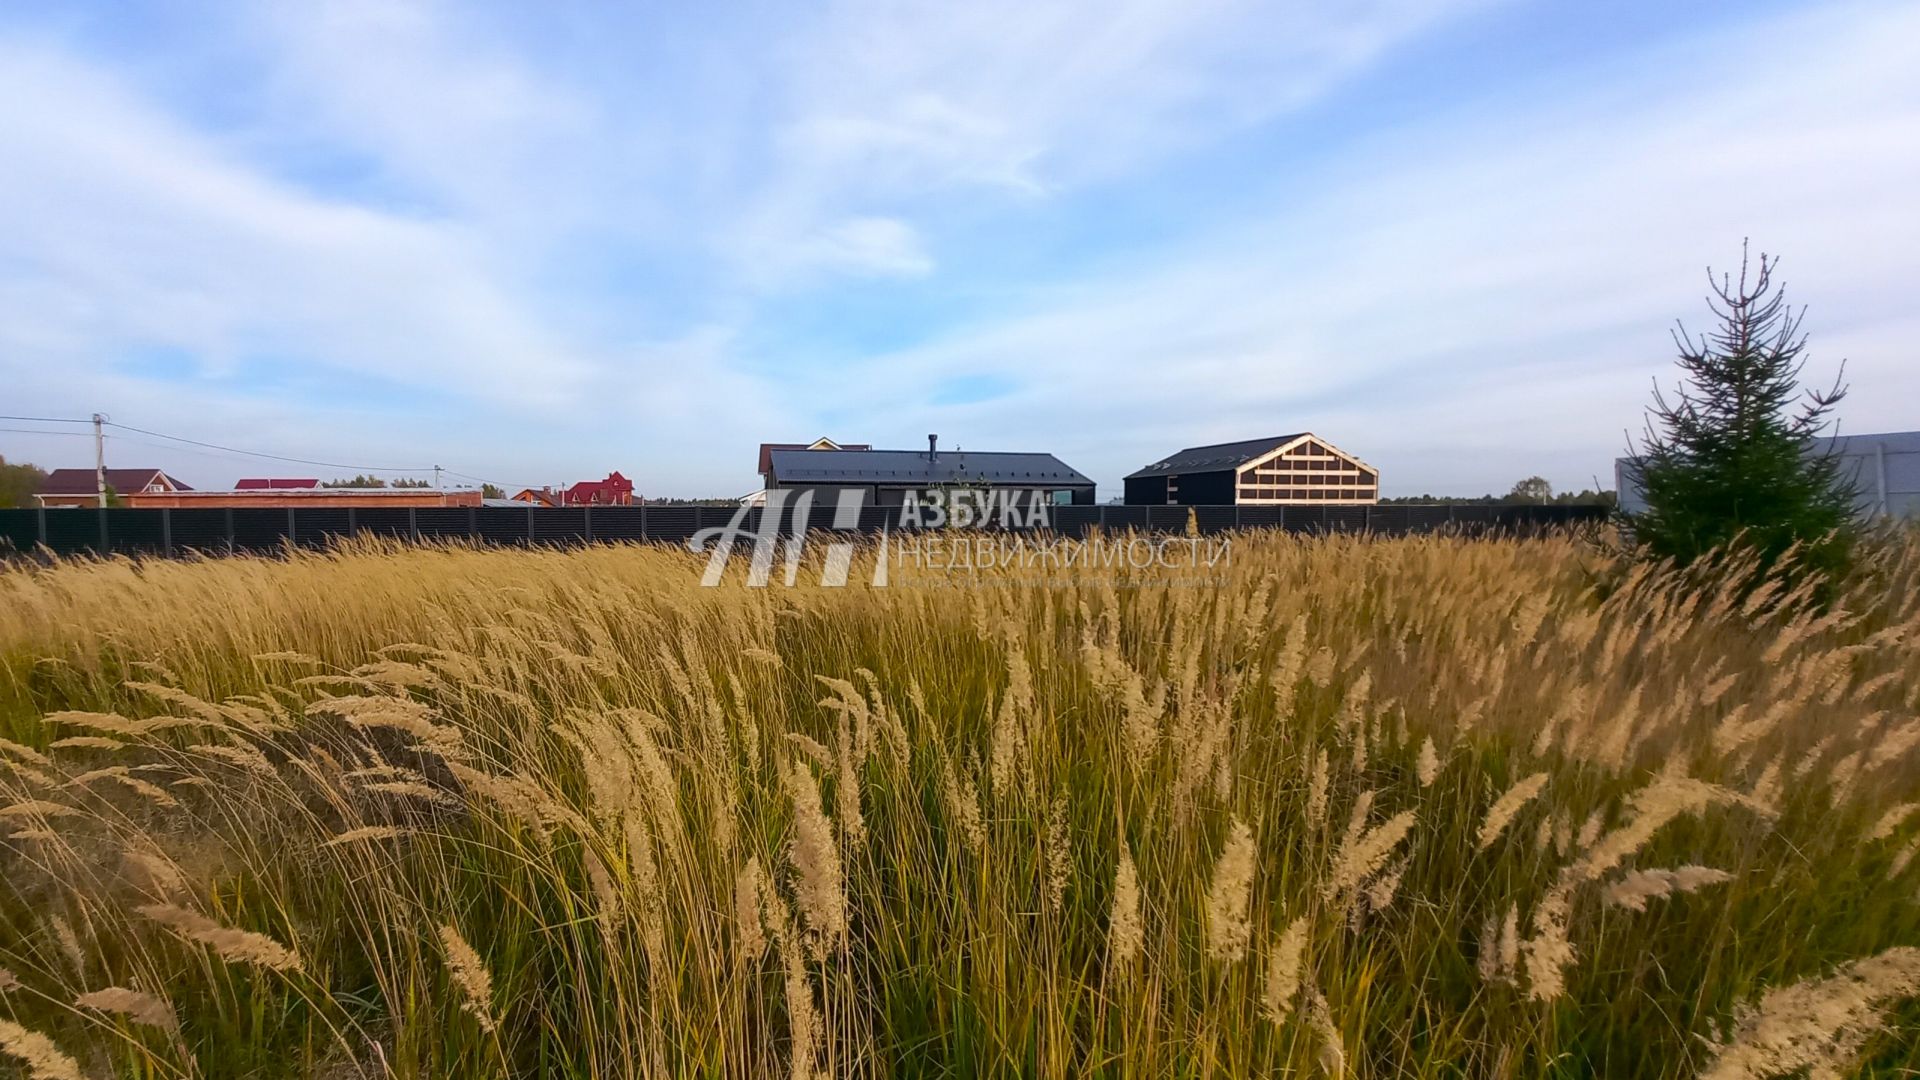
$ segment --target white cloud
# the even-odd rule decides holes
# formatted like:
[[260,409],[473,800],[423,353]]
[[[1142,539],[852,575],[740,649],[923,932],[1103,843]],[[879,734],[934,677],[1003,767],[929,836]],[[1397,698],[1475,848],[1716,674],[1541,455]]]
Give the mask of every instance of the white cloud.
[[96,372],[132,351],[167,347],[190,354],[211,371],[229,373],[266,358],[499,400],[558,403],[584,373],[580,360],[516,300],[482,240],[459,225],[412,219],[315,197],[267,179],[146,105],[97,70],[58,55],[0,46],[0,100],[44,103],[43,107],[0,109],[0,141],[9,146],[9,167],[0,171],[0,205],[7,207],[7,230],[0,242],[0,335],[13,347],[4,363],[69,364]]
[[769,278],[783,278],[805,269],[820,268],[852,274],[891,277],[922,277],[935,268],[915,229],[899,219],[880,217],[851,217],[823,227],[814,235],[767,250],[754,271]]
[[[1912,427],[1901,403],[1920,399],[1905,295],[1919,285],[1911,255],[1920,243],[1910,192],[1920,189],[1920,78],[1905,57],[1920,24],[1912,10],[1866,7],[1779,20],[1738,35],[1639,57],[1600,84],[1489,117],[1471,114],[1374,142],[1339,166],[1349,184],[1324,184],[1308,202],[1277,206],[1137,268],[1071,284],[1019,315],[871,361],[858,379],[837,372],[834,386],[866,390],[847,410],[889,416],[904,429],[965,427],[977,444],[1046,444],[1113,490],[1119,475],[1178,446],[1311,427],[1380,465],[1392,489],[1480,491],[1540,470],[1564,488],[1606,477],[1630,427],[1637,432],[1651,379],[1672,372],[1667,330],[1674,317],[1703,318],[1701,264],[1737,259],[1741,236],[1790,256],[1782,273],[1797,300],[1810,303],[1816,373],[1846,354],[1857,395],[1844,411],[1849,431]],[[1007,375],[1023,390],[985,405],[903,410],[892,401],[931,402],[943,377],[961,369]],[[1797,62],[1788,69],[1768,62],[1780,40],[1794,40]]]
[[875,205],[927,206],[938,199],[974,199],[984,193],[1020,200],[1060,194],[1303,105],[1379,57],[1384,51],[1483,0],[1392,0],[1360,5],[1271,5],[1242,0],[1127,0],[1102,6],[1096,15],[1071,0],[986,0],[980,3],[904,5],[847,0],[776,55],[787,66],[779,85],[781,132],[765,182],[744,193],[749,207],[734,230],[737,248],[751,264],[767,249],[808,244],[826,222],[870,213]]

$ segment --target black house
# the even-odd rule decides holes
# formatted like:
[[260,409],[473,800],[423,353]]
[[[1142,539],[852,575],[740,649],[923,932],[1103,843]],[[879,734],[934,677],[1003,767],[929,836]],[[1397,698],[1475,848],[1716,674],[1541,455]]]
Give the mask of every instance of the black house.
[[1124,503],[1131,505],[1364,505],[1379,501],[1379,471],[1308,432],[1187,448],[1125,476]]
[[841,490],[860,490],[865,507],[900,507],[908,493],[968,490],[1004,492],[1000,497],[1025,506],[1035,499],[1051,505],[1092,505],[1096,489],[1093,480],[1048,453],[939,451],[936,436],[930,436],[927,450],[773,449],[766,452],[767,468],[763,474],[767,492],[813,490],[815,506],[836,506]]

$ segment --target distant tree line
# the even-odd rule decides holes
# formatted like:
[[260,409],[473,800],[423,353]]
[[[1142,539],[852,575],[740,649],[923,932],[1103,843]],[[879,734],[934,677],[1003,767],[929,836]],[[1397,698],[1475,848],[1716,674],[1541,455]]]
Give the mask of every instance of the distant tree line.
[[384,488],[407,489],[426,489],[432,486],[430,482],[424,479],[409,479],[403,478],[390,481],[378,477],[363,475],[357,475],[350,479],[336,479],[325,482],[321,486],[327,488]]
[[10,463],[0,455],[0,508],[22,508],[35,506],[33,497],[45,480],[47,472],[30,463]]
[[1617,508],[1617,493],[1611,490],[1584,489],[1578,492],[1555,492],[1545,477],[1533,476],[1516,482],[1507,494],[1499,496],[1488,494],[1480,496],[1437,496],[1429,494],[1379,499],[1380,504],[1521,505],[1593,505]]

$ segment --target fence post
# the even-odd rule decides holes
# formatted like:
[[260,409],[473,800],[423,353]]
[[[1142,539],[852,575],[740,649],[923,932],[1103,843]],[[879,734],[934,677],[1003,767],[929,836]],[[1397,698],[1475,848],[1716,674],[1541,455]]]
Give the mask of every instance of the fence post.
[[290,505],[287,509],[287,533],[286,538],[288,543],[297,546],[297,532],[295,518],[295,508]]
[[588,507],[583,510],[584,532],[584,542],[590,545],[593,541],[592,518],[593,507]]
[[420,537],[417,522],[417,509],[409,506],[409,531],[410,539],[414,542],[418,542]]
[[233,508],[224,508],[224,528],[227,551],[229,555],[233,554],[236,548]]
[[47,512],[44,503],[37,508],[37,525],[39,545],[44,549],[48,546]]
[[171,510],[163,507],[160,511],[161,517],[163,552],[168,558],[173,556],[173,548],[171,530]]
[[644,502],[640,506],[640,530],[643,541],[652,539],[648,531],[647,516],[647,508]]
[[349,537],[357,536],[357,518],[356,509],[352,507],[347,507],[347,533]]
[[537,504],[530,503],[527,510],[526,529],[526,541],[529,546],[533,543],[535,513]]

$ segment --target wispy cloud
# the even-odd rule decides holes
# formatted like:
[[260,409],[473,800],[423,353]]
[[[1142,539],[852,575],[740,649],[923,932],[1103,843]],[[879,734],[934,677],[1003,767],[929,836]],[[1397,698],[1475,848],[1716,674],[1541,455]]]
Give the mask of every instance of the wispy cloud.
[[24,52],[0,44],[0,97],[15,104],[0,111],[0,140],[10,147],[11,165],[0,173],[0,204],[6,205],[6,274],[0,278],[0,330],[15,364],[62,367],[70,375],[97,372],[125,351],[164,345],[197,357],[208,375],[230,374],[261,360],[288,361],[458,392],[483,399],[558,400],[584,372],[580,357],[550,335],[490,269],[487,244],[459,224],[402,216],[312,194],[262,175],[145,103],[96,69],[44,52]]
[[[1920,390],[1906,344],[1912,321],[1896,293],[1917,283],[1911,253],[1920,243],[1920,219],[1901,210],[1904,190],[1920,182],[1920,145],[1901,133],[1920,129],[1920,83],[1902,57],[1920,24],[1910,13],[1862,9],[1784,19],[1714,41],[1713,62],[1679,62],[1705,53],[1696,41],[1586,73],[1606,81],[1562,86],[1525,105],[1462,112],[1434,125],[1360,146],[1334,166],[1345,179],[1296,204],[1250,204],[1231,226],[1049,294],[1025,313],[874,360],[850,385],[872,387],[868,407],[911,399],[933,417],[945,377],[957,367],[1021,378],[1023,393],[968,417],[996,441],[1044,430],[1105,481],[1178,445],[1312,426],[1365,451],[1407,490],[1492,485],[1537,470],[1571,486],[1606,472],[1645,403],[1650,381],[1671,371],[1666,329],[1675,317],[1700,314],[1704,262],[1737,260],[1742,237],[1791,256],[1783,272],[1798,299],[1814,304],[1815,356],[1834,362],[1848,353],[1859,395],[1847,413],[1853,431],[1911,425],[1896,405]],[[1783,38],[1808,62],[1785,69],[1765,62]]]

